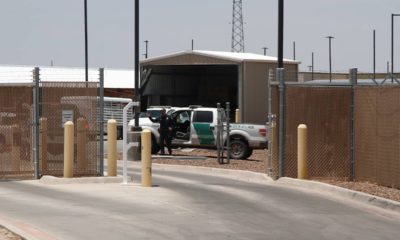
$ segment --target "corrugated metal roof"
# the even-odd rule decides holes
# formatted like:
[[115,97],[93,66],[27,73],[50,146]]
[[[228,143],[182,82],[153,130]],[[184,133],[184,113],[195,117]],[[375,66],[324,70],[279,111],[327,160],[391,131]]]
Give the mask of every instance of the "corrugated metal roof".
[[[42,82],[85,82],[85,69],[83,68],[50,67],[40,67],[40,77]],[[33,73],[34,67],[30,66],[0,66],[0,85],[28,85],[33,83]],[[121,89],[134,89],[134,70],[129,70],[105,69],[104,72],[104,88]],[[89,82],[94,82],[99,80],[99,73],[98,69],[89,69]]]
[[[192,51],[186,51],[174,53],[156,57],[155,57],[140,61],[143,63],[147,63],[152,61],[170,58],[184,55],[188,54],[192,54],[209,57],[232,61],[235,62],[265,62],[269,63],[278,62],[276,57],[260,55],[261,54],[247,53],[228,52],[218,51],[195,50]],[[299,64],[302,62],[288,59],[284,59],[284,63],[291,64]]]

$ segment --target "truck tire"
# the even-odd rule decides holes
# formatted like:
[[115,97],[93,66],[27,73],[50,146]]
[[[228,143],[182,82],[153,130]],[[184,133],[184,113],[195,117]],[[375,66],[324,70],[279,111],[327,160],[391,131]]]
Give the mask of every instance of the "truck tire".
[[153,154],[157,154],[160,149],[160,148],[154,136],[152,134],[151,142],[152,146],[151,144],[151,153]]
[[247,152],[246,153],[245,157],[242,159],[248,159],[253,153],[253,149],[249,147]]
[[245,156],[248,154],[249,150],[249,149],[248,145],[244,141],[237,139],[230,141],[230,157],[233,159],[245,159],[249,156]]

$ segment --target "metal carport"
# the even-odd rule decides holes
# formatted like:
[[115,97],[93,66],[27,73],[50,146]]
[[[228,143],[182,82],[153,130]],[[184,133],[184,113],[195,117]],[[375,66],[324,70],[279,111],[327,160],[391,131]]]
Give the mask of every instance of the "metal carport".
[[[241,118],[244,122],[258,123],[265,123],[268,109],[267,104],[268,95],[267,86],[268,71],[277,67],[276,58],[257,54],[208,51],[203,51],[195,50],[176,53],[144,60],[140,62],[141,72],[141,92],[142,110],[151,105],[166,105],[177,106],[200,105],[210,107],[215,107],[217,102],[224,103],[230,101],[232,109],[240,108]],[[298,61],[285,60],[286,68],[290,73],[295,73],[289,81],[297,81]]]

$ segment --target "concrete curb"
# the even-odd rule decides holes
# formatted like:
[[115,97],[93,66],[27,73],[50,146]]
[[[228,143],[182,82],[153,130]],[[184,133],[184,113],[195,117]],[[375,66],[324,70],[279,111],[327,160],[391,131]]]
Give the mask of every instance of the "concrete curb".
[[270,184],[274,182],[268,175],[261,173],[254,172],[242,170],[225,169],[219,168],[214,168],[197,166],[183,165],[178,165],[156,164],[153,163],[153,168],[158,170],[177,171],[184,171],[192,173],[199,173],[222,177],[243,181],[257,183],[266,183]]
[[19,236],[23,239],[30,240],[55,240],[56,238],[47,233],[44,232],[40,230],[29,224],[18,221],[13,219],[7,218],[0,216],[0,225],[7,229],[14,234]]
[[396,212],[400,214],[400,202],[398,202],[388,199],[357,191],[352,190],[316,181],[305,180],[283,177],[276,181],[275,181],[266,174],[248,171],[204,167],[183,165],[152,164],[159,170],[166,170],[185,171],[193,173],[200,173],[229,178],[242,181],[265,184],[270,184],[285,187],[290,187],[307,192],[312,192],[320,194],[323,193],[323,195],[338,199],[352,200],[375,207]]
[[[266,174],[242,170],[238,170],[197,166],[183,165],[153,164],[152,165],[154,170],[179,171],[194,173],[198,173],[227,178],[242,181],[263,184],[270,184],[285,187],[290,187],[307,192],[322,193],[326,196],[338,199],[339,198],[349,200],[353,200],[365,204],[400,213],[400,202],[395,201],[365,193],[352,190],[316,181],[305,180],[283,177],[276,181],[275,181]],[[112,183],[122,183],[122,176],[114,177],[93,177],[71,178],[61,178],[50,176],[44,176],[38,181],[45,184],[86,184],[95,183],[99,184]],[[140,168],[140,162],[134,162],[134,166]]]
[[99,184],[114,183],[122,183],[122,177],[119,176],[115,177],[90,177],[70,178],[63,178],[45,175],[39,181],[40,183],[47,184],[52,184],[56,185],[57,184],[91,184],[95,183]]
[[323,193],[335,198],[340,198],[354,200],[358,202],[388,210],[394,211],[400,214],[400,202],[395,201],[365,193],[344,188],[320,182],[315,181],[303,180],[291,178],[284,177],[276,181],[276,185],[288,186],[307,191],[311,191],[319,193],[323,192]]

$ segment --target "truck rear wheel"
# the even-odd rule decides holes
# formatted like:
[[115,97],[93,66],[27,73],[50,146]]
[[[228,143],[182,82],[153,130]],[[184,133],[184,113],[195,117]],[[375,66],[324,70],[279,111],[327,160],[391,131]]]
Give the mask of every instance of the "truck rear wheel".
[[253,153],[253,149],[249,148],[248,149],[248,150],[246,154],[245,155],[244,159],[248,159],[252,154]]
[[245,159],[248,157],[247,155],[249,151],[248,149],[250,148],[248,146],[244,141],[236,139],[230,142],[230,157],[233,159]]

